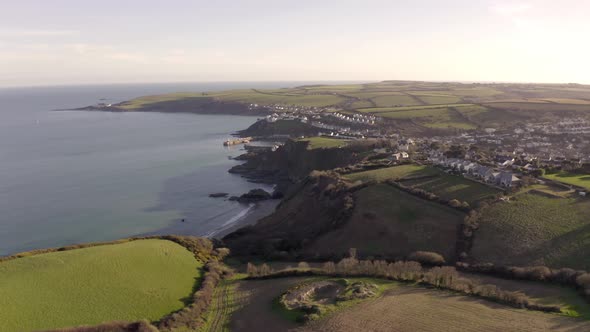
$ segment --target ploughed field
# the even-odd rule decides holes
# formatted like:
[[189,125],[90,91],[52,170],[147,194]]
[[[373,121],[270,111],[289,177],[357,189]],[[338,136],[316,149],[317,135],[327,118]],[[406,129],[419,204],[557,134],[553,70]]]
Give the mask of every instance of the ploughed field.
[[184,307],[186,301],[199,281],[202,273],[202,264],[194,258],[193,254],[178,244],[166,240],[150,239],[42,254],[0,262],[0,331],[13,331],[18,332],[83,325],[92,325],[107,321],[120,320],[131,321],[143,319],[157,320],[168,314]]

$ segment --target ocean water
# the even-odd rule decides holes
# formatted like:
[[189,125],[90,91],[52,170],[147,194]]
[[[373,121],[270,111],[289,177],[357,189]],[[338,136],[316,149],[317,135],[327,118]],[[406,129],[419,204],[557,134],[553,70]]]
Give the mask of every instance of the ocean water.
[[65,111],[52,110],[85,106],[101,102],[118,102],[142,95],[178,91],[205,91],[249,87],[282,87],[296,85],[285,83],[218,83],[214,84],[164,84],[0,89],[0,256],[26,250],[92,241],[102,241],[137,235],[170,232],[207,236],[236,221],[252,207],[207,195],[213,192],[227,192],[235,196],[262,185],[253,184],[226,171],[237,162],[229,158],[241,154],[240,147],[223,148],[222,143],[234,131],[246,128],[257,119],[246,116]]

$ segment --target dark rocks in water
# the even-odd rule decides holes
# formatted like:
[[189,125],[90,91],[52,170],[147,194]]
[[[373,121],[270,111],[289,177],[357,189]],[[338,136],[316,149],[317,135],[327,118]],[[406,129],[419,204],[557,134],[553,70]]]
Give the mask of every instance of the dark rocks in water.
[[239,199],[239,197],[237,196],[232,196],[227,200],[232,201],[238,201]]
[[253,189],[239,197],[238,200],[241,203],[248,203],[271,199],[272,195],[266,191],[262,189]]
[[226,197],[230,194],[221,192],[219,193],[213,193],[209,194],[209,197],[216,198]]

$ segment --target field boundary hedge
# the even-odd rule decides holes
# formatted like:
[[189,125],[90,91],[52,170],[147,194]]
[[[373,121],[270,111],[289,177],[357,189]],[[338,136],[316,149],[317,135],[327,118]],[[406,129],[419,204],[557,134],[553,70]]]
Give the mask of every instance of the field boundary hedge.
[[425,271],[420,263],[413,261],[400,261],[392,263],[381,261],[358,260],[354,258],[346,258],[337,263],[327,262],[320,268],[309,268],[306,262],[300,263],[299,269],[285,270],[274,272],[266,263],[259,267],[248,263],[248,279],[266,279],[302,276],[355,277],[366,277],[390,280],[409,283],[415,283],[424,286],[451,291],[458,294],[477,297],[517,308],[547,312],[560,313],[562,308],[558,306],[533,303],[524,293],[507,291],[501,289],[495,285],[487,284],[480,285],[467,278],[460,277],[455,267],[449,266],[435,267]]

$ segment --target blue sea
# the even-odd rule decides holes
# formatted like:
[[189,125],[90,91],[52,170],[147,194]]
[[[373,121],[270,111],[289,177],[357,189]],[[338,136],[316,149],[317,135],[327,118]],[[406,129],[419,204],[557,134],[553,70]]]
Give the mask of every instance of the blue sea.
[[229,159],[242,153],[240,146],[227,148],[221,144],[231,133],[250,126],[257,118],[244,116],[148,113],[118,113],[53,110],[81,107],[101,102],[114,103],[149,94],[182,91],[209,91],[249,87],[270,88],[293,86],[297,83],[200,83],[196,84],[159,84],[45,87],[0,89],[0,256],[27,250],[93,241],[104,241],[137,235],[172,232],[195,235],[210,235],[240,219],[251,207],[222,199],[207,197],[212,192],[226,192],[236,196],[261,185],[253,184],[226,171],[239,162]]

